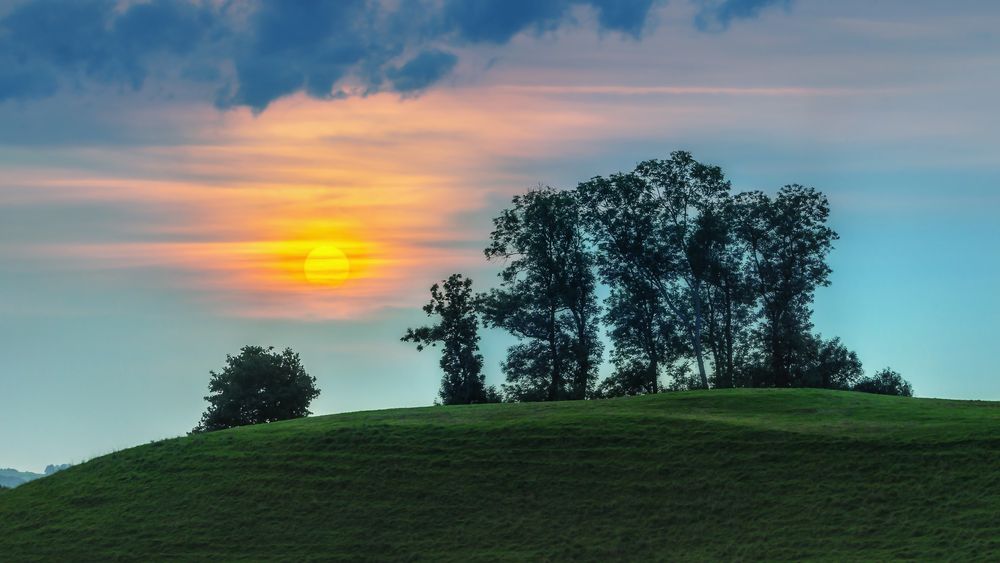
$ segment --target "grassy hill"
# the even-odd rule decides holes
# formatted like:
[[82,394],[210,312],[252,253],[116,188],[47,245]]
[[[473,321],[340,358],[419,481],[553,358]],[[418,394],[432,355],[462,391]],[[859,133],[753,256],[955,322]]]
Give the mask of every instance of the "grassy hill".
[[421,408],[354,413],[257,426],[154,443],[109,455],[0,494],[0,552],[4,560],[45,559],[416,559],[436,560],[549,559],[781,559],[874,560],[898,558],[1000,560],[1000,403],[910,399],[818,390],[736,390],[681,393],[603,401]]

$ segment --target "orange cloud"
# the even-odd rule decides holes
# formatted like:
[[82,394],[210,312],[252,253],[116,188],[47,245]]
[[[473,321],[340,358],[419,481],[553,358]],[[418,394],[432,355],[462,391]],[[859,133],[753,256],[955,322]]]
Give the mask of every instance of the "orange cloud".
[[[474,106],[454,104],[455,98],[440,96],[402,102],[392,95],[332,104],[296,98],[280,104],[257,118],[246,112],[227,113],[221,123],[210,116],[197,144],[129,148],[76,151],[74,160],[88,166],[55,168],[20,167],[11,171],[1,195],[4,204],[44,203],[138,206],[152,219],[126,240],[88,242],[84,233],[80,240],[25,247],[22,252],[80,269],[162,270],[164,284],[177,287],[231,315],[322,319],[360,316],[386,306],[410,306],[421,301],[427,286],[443,273],[481,262],[481,253],[466,243],[484,235],[456,224],[455,217],[482,209],[491,193],[523,188],[522,181],[480,181],[493,158],[526,150],[524,140],[538,134],[524,125],[560,127],[572,121],[569,115],[524,108],[516,122]],[[308,253],[322,244],[338,247],[350,261],[350,276],[337,286],[309,283],[302,266]]]
[[[851,92],[788,88],[592,87],[535,85],[452,89],[405,101],[388,94],[328,103],[300,97],[284,99],[256,118],[244,109],[220,114],[211,108],[191,108],[182,118],[194,142],[156,146],[47,149],[58,166],[9,166],[0,185],[0,205],[48,204],[128,207],[141,210],[142,223],[125,236],[90,238],[88,232],[63,242],[21,245],[20,252],[80,268],[117,269],[128,284],[127,271],[157,269],[163,281],[229,315],[315,319],[363,316],[384,307],[409,306],[422,302],[426,287],[441,275],[483,265],[480,249],[490,226],[481,219],[472,227],[460,217],[480,212],[498,197],[528,188],[539,180],[504,171],[502,163],[518,159],[539,162],[549,157],[605,150],[613,139],[663,135],[665,130],[692,131],[733,118],[741,109],[728,101],[732,97],[775,98],[843,95]],[[309,283],[302,267],[307,254],[321,244],[340,248],[352,264],[349,278],[337,286]],[[663,105],[656,96],[726,94],[717,105],[693,95],[687,101]],[[628,104],[606,100],[607,95],[629,95]],[[788,105],[778,100],[776,110],[785,111]],[[585,170],[581,176],[605,171]]]

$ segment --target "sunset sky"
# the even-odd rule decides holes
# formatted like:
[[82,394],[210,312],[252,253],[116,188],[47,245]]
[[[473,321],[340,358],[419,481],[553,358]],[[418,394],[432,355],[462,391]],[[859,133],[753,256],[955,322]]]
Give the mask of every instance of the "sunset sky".
[[[203,410],[209,372],[247,343],[294,348],[323,391],[312,407],[315,414],[430,404],[440,379],[436,356],[398,341],[406,327],[421,323],[429,285],[455,271],[469,274],[481,289],[493,285],[497,270],[481,254],[494,216],[513,195],[540,184],[565,187],[685,148],[700,160],[722,166],[737,190],[774,190],[789,182],[814,186],[830,196],[833,227],[842,235],[832,255],[832,285],[816,294],[816,329],[856,349],[868,372],[890,365],[912,382],[918,396],[1000,400],[995,344],[1000,322],[1000,43],[1000,6],[991,1],[545,0],[224,1],[0,0],[0,466],[36,470],[189,431]],[[501,383],[499,366],[508,337],[488,332],[483,340],[488,382]],[[313,260],[349,261],[349,269],[329,279],[310,274],[305,259],[318,248]]]

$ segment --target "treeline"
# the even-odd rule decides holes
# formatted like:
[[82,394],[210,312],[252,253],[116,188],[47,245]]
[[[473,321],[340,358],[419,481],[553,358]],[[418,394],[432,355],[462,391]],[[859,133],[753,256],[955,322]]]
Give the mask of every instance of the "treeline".
[[[502,266],[498,288],[475,294],[471,280],[457,273],[431,288],[431,301],[423,308],[436,324],[408,330],[402,339],[423,347],[442,345],[440,402],[447,404],[511,401],[544,401],[644,394],[677,389],[743,387],[816,387],[911,395],[911,386],[890,368],[865,378],[860,359],[837,338],[827,339],[813,332],[812,305],[816,288],[829,285],[830,268],[826,260],[838,236],[828,225],[830,209],[826,196],[812,188],[787,184],[772,197],[758,191],[735,193],[719,167],[700,163],[687,152],[674,152],[669,159],[642,162],[631,172],[592,178],[571,191],[540,187],[518,196],[496,217],[485,257]],[[498,390],[484,383],[478,333],[482,326],[506,330],[518,339],[501,366],[507,382]],[[604,350],[602,330],[610,343],[611,375],[599,380]]]

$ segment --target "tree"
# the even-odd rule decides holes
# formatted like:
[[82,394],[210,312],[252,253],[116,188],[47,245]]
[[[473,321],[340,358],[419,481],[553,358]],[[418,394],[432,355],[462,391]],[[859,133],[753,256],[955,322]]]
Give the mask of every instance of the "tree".
[[894,395],[908,397],[912,397],[913,391],[911,384],[904,379],[899,373],[888,367],[870,376],[858,381],[854,386],[852,390],[862,392],[887,395]]
[[849,390],[864,374],[862,364],[855,352],[848,350],[838,337],[831,340],[825,340],[820,336],[812,336],[807,341],[805,358],[801,360],[794,380],[798,386],[845,390]]
[[764,382],[767,386],[784,387],[795,385],[795,362],[806,356],[811,336],[811,307],[816,287],[829,285],[830,268],[825,261],[838,235],[826,225],[829,214],[829,202],[821,192],[798,185],[789,185],[782,188],[773,200],[759,191],[736,195],[736,228],[749,260],[749,284],[760,304],[764,324],[758,332],[771,380]]
[[613,374],[600,383],[598,394],[603,397],[658,393],[662,388],[660,377],[662,373],[670,369],[680,357],[688,351],[684,338],[670,318],[662,314],[664,309],[659,292],[639,279],[621,279],[617,285],[611,289],[604,318],[609,327],[608,334],[614,346],[611,354],[615,369]]
[[748,263],[746,253],[738,242],[734,227],[739,209],[732,198],[725,197],[716,208],[709,208],[698,217],[694,234],[688,247],[688,253],[694,275],[700,280],[705,292],[706,345],[712,355],[713,373],[711,378],[713,387],[738,387],[747,386],[746,369],[753,352],[751,327],[757,322],[756,300],[748,283]]
[[479,352],[479,340],[476,296],[472,292],[472,280],[464,277],[460,274],[453,274],[447,279],[430,287],[431,299],[423,308],[427,316],[436,316],[440,319],[437,324],[407,330],[401,340],[416,343],[418,351],[442,343],[440,365],[444,373],[438,395],[444,405],[495,402],[497,394],[494,389],[486,387],[482,371],[483,359]]
[[705,337],[708,290],[703,271],[705,264],[697,238],[705,216],[719,211],[726,203],[730,186],[719,167],[699,163],[687,152],[677,151],[667,160],[651,160],[640,163],[632,173],[614,175],[609,178],[596,177],[577,186],[588,227],[600,251],[602,279],[613,287],[626,278],[641,280],[659,293],[664,310],[683,331],[694,357],[702,388],[709,386],[705,357]]
[[596,380],[602,347],[597,337],[598,306],[592,253],[585,240],[575,193],[544,187],[512,198],[512,206],[495,218],[490,244],[485,250],[486,259],[503,261],[506,265],[500,273],[501,286],[483,297],[483,315],[489,325],[505,329],[523,341],[510,348],[503,369],[508,381],[504,388],[510,398],[517,400],[557,400],[586,398]]
[[210,394],[204,398],[210,405],[192,432],[206,432],[241,426],[303,417],[311,414],[307,407],[321,392],[315,387],[316,379],[307,374],[301,363],[299,355],[288,348],[279,353],[272,347],[244,346],[237,356],[227,355],[226,365],[221,372],[212,371],[209,386]]

